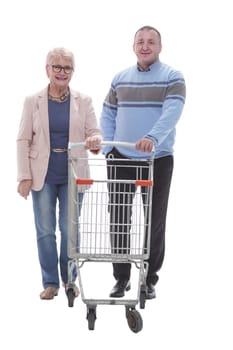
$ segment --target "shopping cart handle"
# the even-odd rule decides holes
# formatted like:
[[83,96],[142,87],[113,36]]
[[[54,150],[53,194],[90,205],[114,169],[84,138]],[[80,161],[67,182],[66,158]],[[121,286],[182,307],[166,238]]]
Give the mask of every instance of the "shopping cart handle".
[[114,147],[114,146],[130,148],[134,148],[136,147],[136,143],[131,142],[119,141],[102,141],[101,144],[101,146],[109,146]]
[[[131,148],[135,148],[135,143],[126,142],[120,141],[102,141],[100,144],[100,146],[115,146]],[[68,147],[68,149],[81,147],[85,147],[86,143],[84,142],[76,142],[78,143],[69,142]]]
[[[131,142],[117,141],[103,141],[100,143],[100,147],[101,146],[118,147],[134,148],[136,147],[136,143]],[[69,142],[68,147],[69,150],[73,148],[84,147],[86,146],[85,142],[81,142],[75,143]],[[154,146],[152,152],[153,153],[154,151]]]

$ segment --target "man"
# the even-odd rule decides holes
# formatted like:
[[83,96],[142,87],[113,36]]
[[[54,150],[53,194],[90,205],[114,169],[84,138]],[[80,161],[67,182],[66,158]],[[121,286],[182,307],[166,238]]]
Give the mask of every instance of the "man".
[[[167,208],[173,168],[173,147],[175,139],[176,125],[182,113],[185,100],[185,82],[182,74],[160,61],[159,57],[162,47],[161,36],[158,30],[150,26],[144,26],[137,31],[134,38],[133,50],[137,58],[137,64],[120,72],[113,78],[110,90],[104,102],[100,122],[101,128],[105,141],[114,141],[135,142],[135,149],[118,147],[110,148],[105,146],[104,151],[107,158],[109,154],[115,158],[137,159],[149,157],[154,146],[154,181],[152,203],[150,253],[148,261],[148,271],[146,279],[147,288],[146,293],[146,299],[155,298],[155,285],[158,280],[158,272],[163,264],[165,249],[165,231]],[[131,265],[127,263],[113,263],[113,274],[117,282],[110,293],[110,297],[122,297],[130,287],[130,273]],[[124,168],[122,168],[120,178],[124,178]]]

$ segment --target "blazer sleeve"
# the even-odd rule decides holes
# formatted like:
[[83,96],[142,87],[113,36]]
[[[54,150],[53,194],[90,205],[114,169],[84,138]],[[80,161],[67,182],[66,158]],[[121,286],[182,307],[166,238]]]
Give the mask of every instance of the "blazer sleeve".
[[85,138],[90,136],[99,135],[101,136],[102,134],[98,126],[97,118],[94,110],[93,103],[91,97],[87,96],[83,99],[83,103],[85,104],[84,110],[85,110],[86,119],[85,117]]
[[19,128],[17,139],[17,182],[25,179],[32,179],[32,176],[31,172],[29,159],[30,147],[32,140],[32,105],[29,98],[27,97],[24,102],[24,104],[20,123]]

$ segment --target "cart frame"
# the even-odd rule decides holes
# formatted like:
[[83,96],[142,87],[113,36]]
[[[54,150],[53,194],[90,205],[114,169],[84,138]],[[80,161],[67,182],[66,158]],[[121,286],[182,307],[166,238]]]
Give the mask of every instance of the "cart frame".
[[[146,277],[148,269],[147,260],[149,256],[151,227],[151,209],[152,197],[154,152],[147,158],[121,159],[101,158],[97,156],[92,157],[72,156],[72,150],[76,149],[85,148],[85,143],[69,143],[68,148],[68,255],[70,259],[68,265],[68,286],[67,290],[68,306],[72,307],[74,302],[73,279],[73,271],[77,269],[80,290],[82,301],[87,305],[87,312],[88,328],[93,331],[96,318],[96,305],[124,305],[126,310],[126,316],[130,329],[135,333],[141,331],[143,324],[141,314],[135,309],[138,302],[142,310],[145,306],[146,296]],[[133,263],[138,270],[137,296],[133,299],[120,298],[86,298],[84,291],[81,269],[86,262]],[[135,179],[118,179],[116,169],[123,166],[135,169]],[[111,227],[112,221],[109,217],[112,211],[116,217],[116,212],[122,206],[122,216],[127,214],[126,223],[121,224],[114,222]],[[102,141],[101,146],[134,148],[136,144],[125,142],[108,142]],[[114,176],[102,176],[102,169],[114,172]],[[93,173],[92,169],[100,169],[100,174],[96,176],[97,172]],[[121,198],[121,204],[117,201]],[[114,244],[111,238],[114,237]]]

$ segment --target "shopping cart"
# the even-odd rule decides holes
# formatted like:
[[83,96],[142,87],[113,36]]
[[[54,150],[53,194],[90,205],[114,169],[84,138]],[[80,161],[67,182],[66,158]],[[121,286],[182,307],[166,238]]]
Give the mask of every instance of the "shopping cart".
[[[68,149],[69,174],[68,193],[68,253],[70,260],[68,266],[68,286],[67,290],[68,306],[72,307],[74,303],[74,291],[72,287],[73,271],[77,269],[81,297],[87,308],[88,329],[93,331],[96,319],[96,309],[98,304],[117,305],[124,305],[129,328],[136,333],[142,329],[143,325],[142,317],[136,309],[138,302],[142,310],[145,306],[146,296],[146,278],[148,267],[147,260],[149,255],[150,241],[151,207],[153,179],[153,152],[148,159],[116,159],[100,156],[86,157],[82,151],[85,147],[85,143],[70,143]],[[137,286],[136,297],[131,299],[121,298],[87,298],[83,288],[82,269],[86,262],[129,263],[137,268]],[[135,179],[118,178],[118,170],[123,167],[133,170]],[[135,144],[122,142],[102,142],[101,146],[135,147]],[[109,275],[104,277],[109,280]]]

